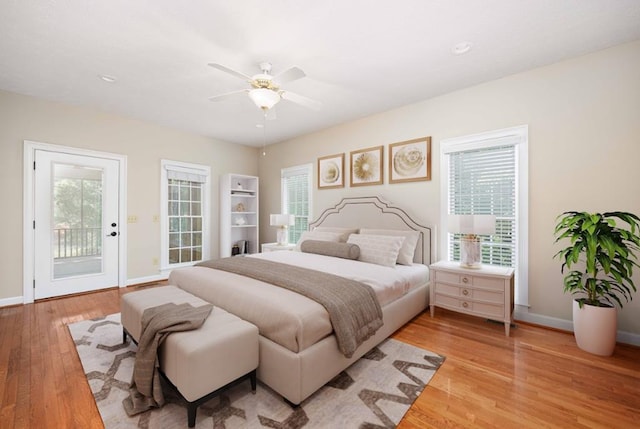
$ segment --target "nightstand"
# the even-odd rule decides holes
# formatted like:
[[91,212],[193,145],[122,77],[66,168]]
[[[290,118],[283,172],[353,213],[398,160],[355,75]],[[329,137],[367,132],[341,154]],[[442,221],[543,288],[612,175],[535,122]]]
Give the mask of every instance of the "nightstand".
[[458,262],[440,261],[430,266],[430,309],[431,317],[434,317],[436,306],[458,312],[503,322],[505,329],[505,335],[508,336],[514,307],[514,272],[512,268],[487,265],[483,265],[478,269],[472,269],[462,268]]
[[280,245],[277,243],[263,243],[261,246],[261,251],[262,253],[267,252],[281,250],[288,250],[290,251],[295,250],[296,246],[297,245],[293,244]]

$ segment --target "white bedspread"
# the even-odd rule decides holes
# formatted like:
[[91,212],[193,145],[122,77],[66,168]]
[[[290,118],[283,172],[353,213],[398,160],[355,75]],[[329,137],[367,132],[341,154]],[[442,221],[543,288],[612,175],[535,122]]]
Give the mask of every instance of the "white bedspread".
[[253,254],[249,256],[302,267],[336,275],[358,281],[371,286],[375,292],[381,306],[385,305],[406,294],[411,288],[423,285],[428,281],[429,275],[428,266],[416,264],[410,266],[400,265],[389,267],[357,261],[303,252],[282,250],[257,254]]
[[[261,335],[296,353],[305,349],[332,333],[332,328],[327,311],[318,303],[304,296],[289,290],[236,274],[199,266],[174,269],[169,278],[169,283],[177,286],[258,326]],[[249,256],[267,259],[285,264],[293,264],[334,274],[353,279],[369,285],[374,289],[382,307],[403,295],[413,287],[426,284],[428,280],[428,268],[422,265],[387,267],[361,262],[313,254],[287,251],[277,251]]]

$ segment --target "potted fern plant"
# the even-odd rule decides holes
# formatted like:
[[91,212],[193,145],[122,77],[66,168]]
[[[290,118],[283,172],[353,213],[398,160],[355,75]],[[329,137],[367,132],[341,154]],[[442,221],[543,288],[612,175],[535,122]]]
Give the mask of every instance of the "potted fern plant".
[[640,249],[640,218],[632,213],[618,212],[594,213],[569,211],[558,216],[555,231],[556,242],[569,239],[569,245],[554,255],[562,261],[561,273],[566,273],[564,280],[564,291],[574,295],[573,310],[574,333],[578,347],[592,353],[605,356],[611,355],[615,349],[617,326],[617,316],[616,305],[622,308],[624,303],[630,302],[636,289],[632,277],[634,267],[639,267],[635,253]]

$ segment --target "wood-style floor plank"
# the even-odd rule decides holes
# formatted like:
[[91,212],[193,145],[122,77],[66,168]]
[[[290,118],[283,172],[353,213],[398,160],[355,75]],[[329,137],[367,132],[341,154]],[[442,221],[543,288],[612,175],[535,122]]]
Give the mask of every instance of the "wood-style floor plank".
[[438,309],[435,319],[424,313],[395,333],[395,338],[446,356],[446,361],[400,424],[399,428],[433,427],[528,428],[638,428],[640,420],[640,348],[619,344],[612,358],[595,356],[577,349],[572,335],[565,333],[519,323],[509,337],[504,337],[502,327],[484,320]]
[[[399,429],[434,428],[637,428],[640,420],[640,348],[619,344],[613,357],[598,357],[579,350],[570,334],[519,323],[511,331],[511,337],[504,337],[504,326],[437,308],[435,319],[425,312],[395,333],[394,338],[443,355],[447,359],[399,425]],[[38,302],[24,306],[0,308],[0,428],[102,428],[102,423],[66,324],[119,312],[120,295],[142,288],[130,287]]]

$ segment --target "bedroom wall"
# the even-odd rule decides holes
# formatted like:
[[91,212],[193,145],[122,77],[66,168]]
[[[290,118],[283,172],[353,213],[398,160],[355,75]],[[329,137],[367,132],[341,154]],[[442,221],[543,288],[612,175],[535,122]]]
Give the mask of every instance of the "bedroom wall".
[[166,159],[210,165],[212,176],[212,218],[211,249],[213,258],[218,256],[218,176],[229,172],[257,175],[257,149],[229,143],[95,110],[52,102],[7,92],[0,91],[0,176],[3,186],[3,207],[0,213],[3,230],[0,251],[3,280],[0,284],[0,305],[22,302],[21,297],[23,293],[22,264],[23,241],[22,237],[23,221],[23,141],[27,140],[121,154],[127,156],[128,170],[127,203],[128,214],[137,216],[138,223],[128,224],[128,279],[131,284],[159,277],[159,266],[153,264],[153,258],[160,258],[160,224],[152,220],[160,211],[160,159]]
[[[640,200],[638,196],[640,142],[640,40],[552,65],[517,74],[345,124],[268,147],[266,156],[258,160],[261,180],[261,208],[263,225],[268,225],[267,214],[280,212],[280,168],[313,162],[315,182],[318,156],[346,153],[347,165],[349,151],[385,144],[385,185],[319,191],[314,183],[313,212],[316,217],[323,208],[335,204],[342,196],[378,195],[409,210],[410,214],[426,224],[439,225],[441,191],[439,160],[440,140],[526,124],[529,128],[529,308],[520,308],[518,318],[571,330],[571,296],[563,294],[560,264],[552,258],[559,248],[554,243],[553,231],[556,216],[566,210],[606,211],[623,210],[640,214]],[[387,144],[432,135],[432,181],[387,185]],[[632,303],[627,304],[619,314],[620,339],[640,344],[640,292]],[[275,228],[265,227],[260,230],[262,242],[275,241]],[[634,281],[640,287],[640,270],[636,270]]]

